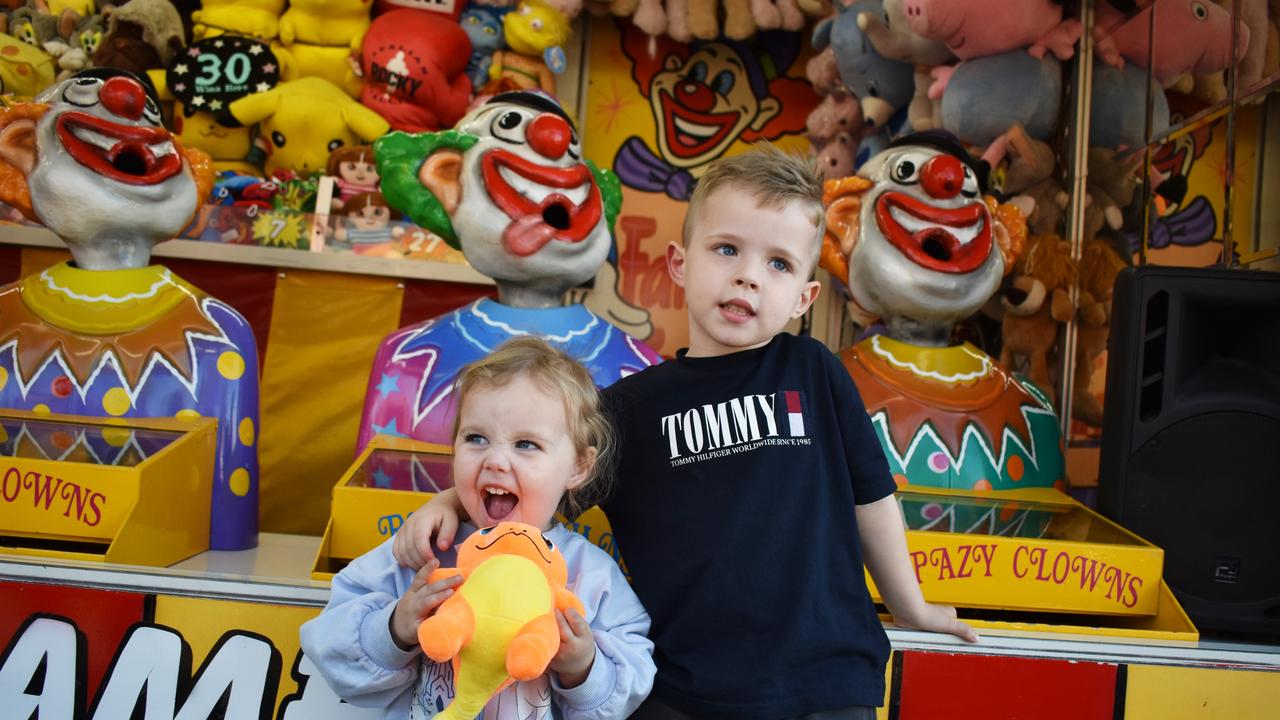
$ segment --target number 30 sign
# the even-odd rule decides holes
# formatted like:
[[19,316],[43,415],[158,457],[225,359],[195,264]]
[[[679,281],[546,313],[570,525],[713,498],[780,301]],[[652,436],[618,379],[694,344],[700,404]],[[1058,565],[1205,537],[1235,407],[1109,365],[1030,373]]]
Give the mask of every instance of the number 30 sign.
[[267,44],[245,37],[224,35],[195,42],[174,58],[166,72],[166,82],[173,95],[182,102],[188,111],[204,111],[212,113],[225,125],[238,125],[227,109],[231,102],[250,94],[268,91],[278,83],[280,70],[278,61]]

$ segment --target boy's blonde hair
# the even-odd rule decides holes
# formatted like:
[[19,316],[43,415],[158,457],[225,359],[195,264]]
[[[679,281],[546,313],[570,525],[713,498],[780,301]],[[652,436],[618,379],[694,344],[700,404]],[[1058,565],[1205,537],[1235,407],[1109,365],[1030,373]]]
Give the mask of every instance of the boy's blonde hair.
[[462,405],[470,391],[479,387],[493,388],[505,385],[518,377],[527,377],[552,396],[563,400],[568,429],[578,460],[586,459],[588,448],[595,448],[596,455],[585,483],[566,492],[560,510],[571,520],[606,495],[612,480],[610,469],[615,443],[613,429],[602,409],[598,391],[590,374],[580,363],[538,337],[524,336],[507,341],[487,356],[464,367],[455,382],[455,396],[459,412],[455,418],[452,434],[456,442]]
[[719,188],[730,186],[750,193],[758,199],[762,208],[781,209],[793,202],[799,202],[814,224],[815,231],[812,237],[811,257],[815,264],[820,253],[825,223],[825,213],[823,203],[823,180],[814,162],[797,154],[783,151],[765,140],[754,144],[747,152],[730,157],[723,157],[713,162],[703,176],[698,180],[688,206],[683,227],[683,243],[687,248],[697,215],[709,197]]

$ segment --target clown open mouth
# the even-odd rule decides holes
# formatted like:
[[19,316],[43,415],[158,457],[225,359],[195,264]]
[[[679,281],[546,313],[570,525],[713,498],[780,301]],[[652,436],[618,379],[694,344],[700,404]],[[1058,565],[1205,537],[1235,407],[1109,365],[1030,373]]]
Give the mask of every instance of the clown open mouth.
[[488,151],[481,159],[483,177],[489,197],[512,221],[503,232],[504,246],[513,254],[523,257],[534,254],[552,240],[574,243],[587,238],[598,224],[602,215],[601,197],[586,163],[577,163],[568,167],[553,167],[541,165],[502,149]]
[[876,200],[875,215],[878,227],[889,242],[913,262],[927,269],[949,273],[967,273],[978,269],[990,255],[992,244],[989,214],[985,204],[980,201],[956,208],[942,208],[930,205],[912,196],[897,192],[886,192]]
[[706,113],[693,110],[677,103],[669,92],[661,92],[660,98],[668,147],[672,153],[681,158],[694,158],[709,152],[725,140],[741,118],[736,112]]
[[73,111],[64,113],[57,118],[55,127],[60,141],[74,160],[94,172],[116,181],[133,185],[152,185],[160,183],[180,173],[182,169],[182,160],[169,132],[162,128],[120,125],[88,114]]

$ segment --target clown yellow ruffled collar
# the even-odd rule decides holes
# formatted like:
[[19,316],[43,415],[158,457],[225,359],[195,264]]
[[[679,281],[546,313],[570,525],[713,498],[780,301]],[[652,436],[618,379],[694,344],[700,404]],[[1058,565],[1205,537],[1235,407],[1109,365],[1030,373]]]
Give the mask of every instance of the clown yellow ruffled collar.
[[162,354],[178,372],[190,378],[192,364],[186,339],[193,333],[219,337],[224,334],[202,309],[203,293],[162,266],[108,271],[85,271],[64,262],[21,280],[0,293],[0,316],[7,331],[0,338],[0,346],[15,343],[16,370],[25,378],[38,371],[51,356],[58,352],[76,379],[84,383],[105,357],[111,354],[130,385],[136,384],[154,353]]
[[970,384],[992,374],[994,364],[990,356],[969,343],[947,347],[926,347],[904,343],[884,335],[876,335],[866,341],[866,349],[893,368],[923,378],[946,384]]

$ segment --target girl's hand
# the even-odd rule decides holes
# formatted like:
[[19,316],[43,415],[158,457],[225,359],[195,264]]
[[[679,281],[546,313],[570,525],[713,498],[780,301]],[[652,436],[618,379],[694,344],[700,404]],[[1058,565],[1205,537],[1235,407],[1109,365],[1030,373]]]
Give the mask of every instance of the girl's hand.
[[410,515],[396,533],[392,546],[393,557],[402,566],[410,568],[420,568],[435,558],[432,546],[432,536],[436,538],[436,546],[441,552],[451,547],[458,528],[459,513],[456,507],[456,492],[451,488],[439,494]]
[[576,687],[586,680],[595,659],[596,647],[594,637],[588,624],[575,609],[564,611],[556,609],[556,617],[561,640],[559,649],[548,668],[558,673],[560,684],[566,689]]
[[439,605],[452,596],[455,587],[461,583],[462,575],[454,575],[432,583],[427,582],[428,576],[438,568],[440,562],[433,557],[420,569],[394,609],[390,622],[391,633],[397,645],[404,650],[408,650],[418,645],[417,633],[418,627],[424,619],[432,614]]
[[950,606],[924,603],[909,617],[902,617],[894,616],[894,625],[906,629],[911,629],[950,634],[971,643],[976,643],[979,637],[976,631],[965,622],[958,620],[955,608]]

